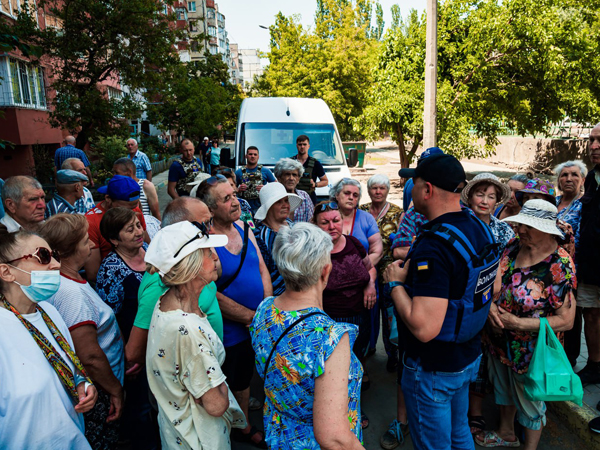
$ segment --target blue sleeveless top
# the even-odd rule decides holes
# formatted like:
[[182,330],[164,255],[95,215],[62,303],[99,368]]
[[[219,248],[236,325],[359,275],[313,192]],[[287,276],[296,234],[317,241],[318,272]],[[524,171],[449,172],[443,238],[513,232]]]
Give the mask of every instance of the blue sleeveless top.
[[[252,310],[256,310],[264,298],[264,289],[259,269],[259,260],[255,247],[249,237],[246,256],[242,268],[234,281],[222,293],[236,302]],[[241,252],[235,256],[224,247],[219,247],[215,249],[219,257],[222,268],[222,274],[216,283],[218,289],[229,280],[237,270],[240,264]],[[225,347],[230,347],[250,338],[249,331],[244,324],[223,318],[223,342]],[[235,227],[244,240],[244,230],[234,223]]]

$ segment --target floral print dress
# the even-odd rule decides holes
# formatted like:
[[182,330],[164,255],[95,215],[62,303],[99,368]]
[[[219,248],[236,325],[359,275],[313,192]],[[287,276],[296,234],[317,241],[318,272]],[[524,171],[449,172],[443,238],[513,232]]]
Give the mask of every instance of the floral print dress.
[[[553,316],[564,303],[570,293],[574,294],[577,286],[573,261],[565,249],[560,246],[544,260],[532,266],[519,268],[515,267],[515,262],[519,249],[519,239],[513,239],[507,246],[501,259],[499,271],[502,278],[502,284],[498,306],[519,317],[536,318]],[[498,336],[490,332],[484,333],[483,339],[490,352],[504,364],[508,366],[516,373],[526,373],[537,343],[538,332],[510,330],[504,330],[502,334]],[[562,333],[557,333],[557,337],[562,340]]]
[[[266,399],[263,413],[265,432],[265,439],[270,449],[316,450],[321,448],[314,437],[313,422],[313,408],[315,380],[327,370],[327,360],[345,333],[349,334],[351,348],[358,334],[356,325],[335,322],[325,314],[317,314],[308,318],[290,330],[279,343],[270,362],[265,381],[265,391]],[[264,300],[257,309],[250,331],[252,342],[256,355],[256,367],[260,376],[264,377],[265,363],[274,345],[286,328],[303,315],[316,311],[323,312],[315,307],[296,311],[282,311],[275,307],[273,296]],[[362,441],[362,431],[360,421],[360,394],[363,369],[356,356],[352,352],[348,384],[348,416],[349,426],[353,433]]]

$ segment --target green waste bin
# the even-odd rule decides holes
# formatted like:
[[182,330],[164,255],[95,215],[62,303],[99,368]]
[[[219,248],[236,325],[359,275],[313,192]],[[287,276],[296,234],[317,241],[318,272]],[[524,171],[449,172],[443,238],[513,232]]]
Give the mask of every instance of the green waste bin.
[[367,143],[364,141],[349,141],[347,142],[343,142],[344,153],[346,158],[348,158],[349,149],[353,148],[357,149],[358,153],[358,162],[357,167],[363,167],[365,158],[366,151],[366,147]]

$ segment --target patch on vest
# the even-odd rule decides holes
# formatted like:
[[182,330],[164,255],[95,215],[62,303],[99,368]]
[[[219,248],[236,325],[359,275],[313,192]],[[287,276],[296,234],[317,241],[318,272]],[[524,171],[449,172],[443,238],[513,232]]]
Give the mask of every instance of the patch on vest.
[[[479,293],[484,292],[483,296],[485,297],[485,291],[489,290],[491,294],[491,287],[495,280],[499,265],[499,261],[486,269],[482,270],[479,274],[476,285],[475,290],[475,294]],[[484,297],[483,302],[484,304],[487,300],[486,301]]]

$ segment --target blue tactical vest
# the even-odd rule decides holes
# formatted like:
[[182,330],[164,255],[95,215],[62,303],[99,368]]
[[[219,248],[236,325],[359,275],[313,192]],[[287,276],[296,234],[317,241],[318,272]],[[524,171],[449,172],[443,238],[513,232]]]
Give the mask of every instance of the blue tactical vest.
[[432,237],[439,240],[456,251],[464,260],[468,268],[469,276],[463,296],[459,299],[449,299],[447,312],[440,333],[435,339],[443,341],[460,343],[467,342],[479,333],[483,328],[487,319],[493,295],[493,286],[498,268],[500,257],[499,247],[489,227],[474,215],[470,217],[480,225],[490,242],[485,246],[482,252],[478,254],[464,233],[453,225],[441,223],[435,225],[423,231],[411,248],[410,254],[424,236]]

